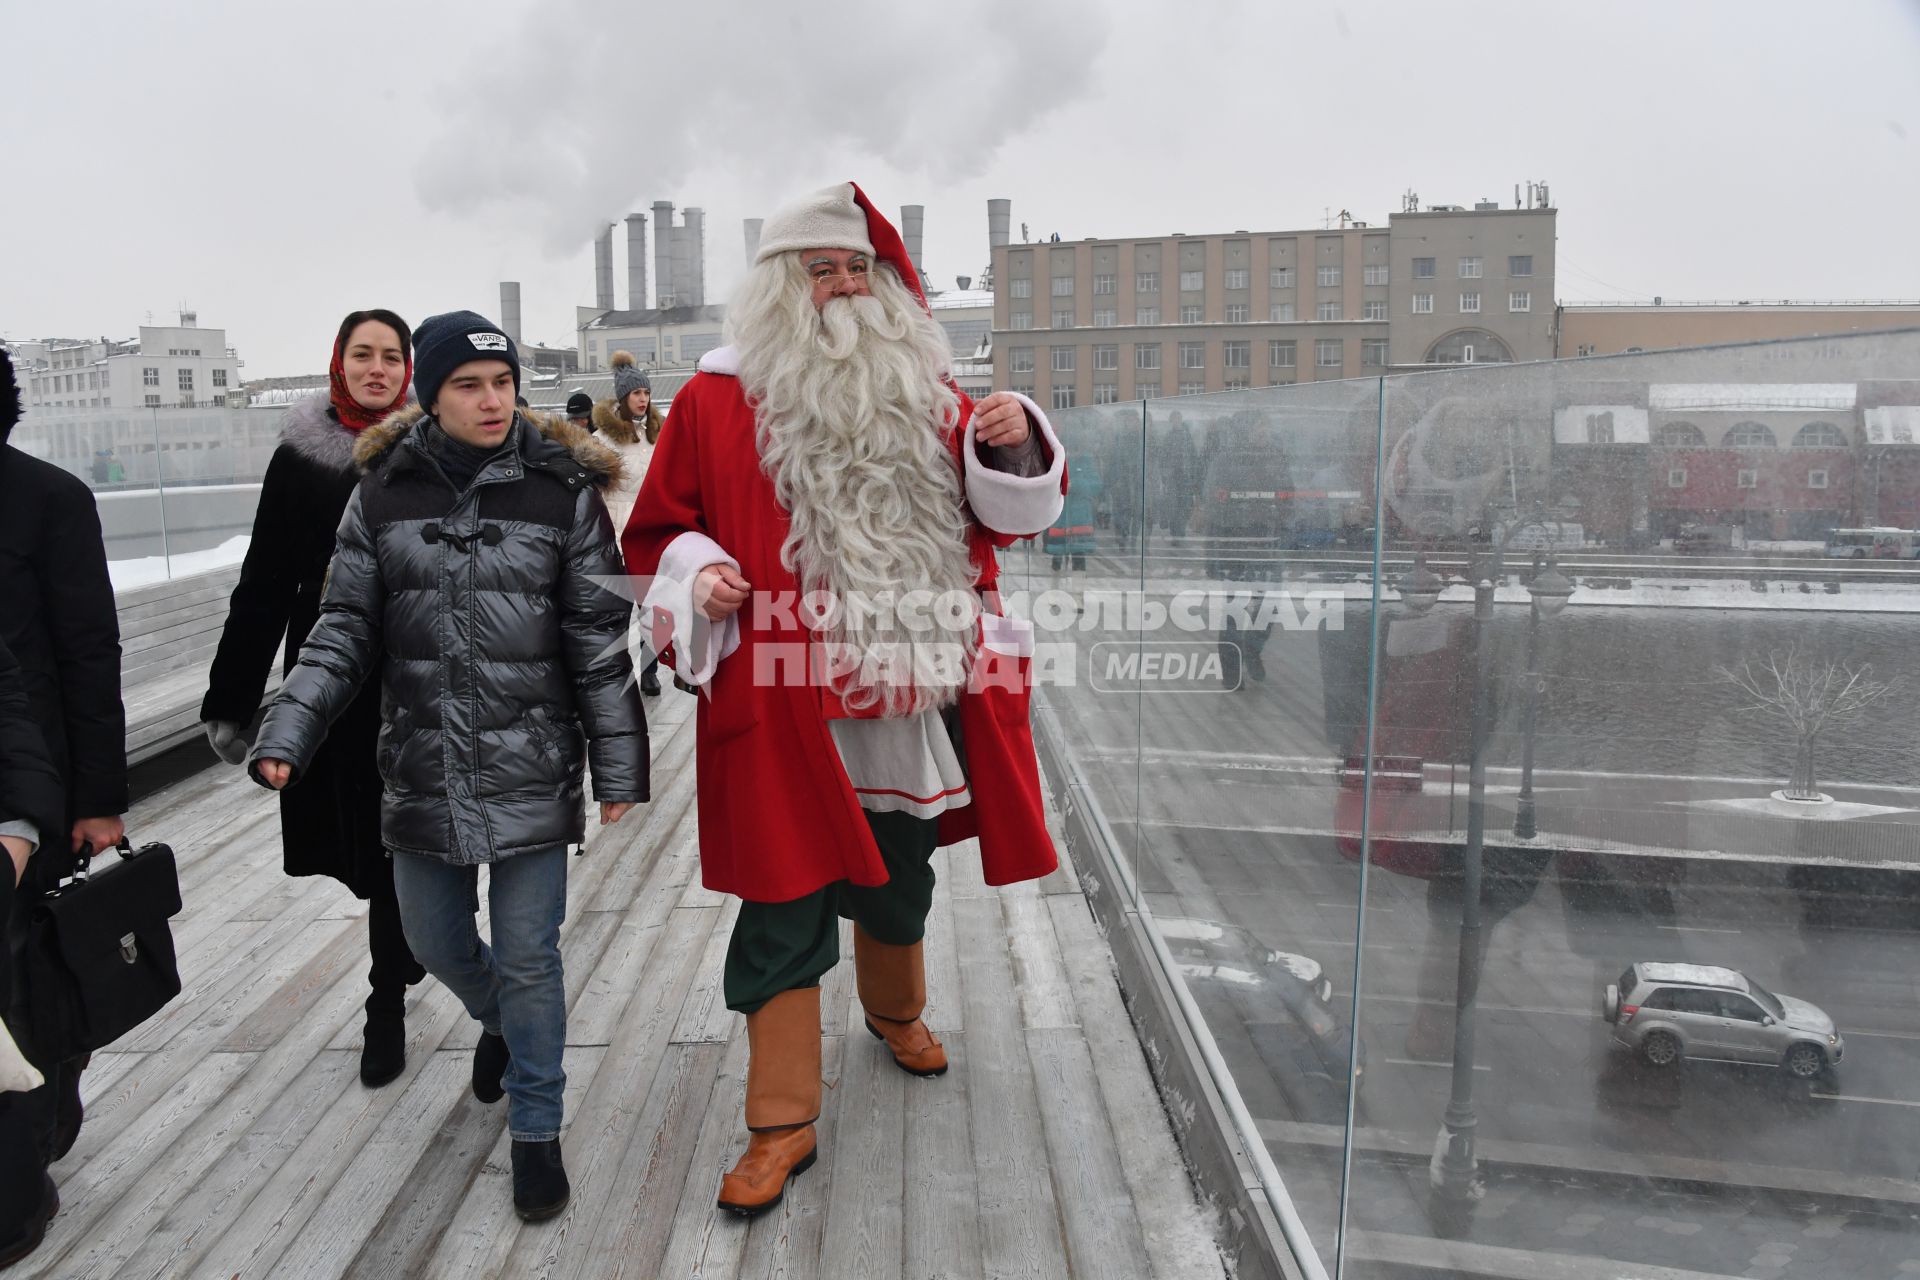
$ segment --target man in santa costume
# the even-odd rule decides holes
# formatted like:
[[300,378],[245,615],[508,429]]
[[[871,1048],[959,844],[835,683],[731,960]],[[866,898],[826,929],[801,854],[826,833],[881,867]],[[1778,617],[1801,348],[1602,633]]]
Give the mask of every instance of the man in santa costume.
[[952,384],[950,342],[932,317],[899,235],[853,183],[842,183],[801,199],[765,221],[755,264],[728,309],[729,345],[708,354],[675,402],[622,541],[631,574],[652,580],[643,602],[682,682],[696,688],[699,842],[704,885],[743,899],[723,973],[727,1005],[746,1016],[751,1052],[745,1108],[749,1147],[722,1183],[719,1206],[749,1216],[777,1204],[789,1179],[814,1163],[821,1096],[820,980],[838,961],[838,919],[854,920],[856,980],[867,1029],[910,1074],[937,1077],[949,1067],[942,1046],[920,1020],[926,997],[921,943],[934,885],[933,850],[977,836],[987,883],[1036,879],[1055,869],[1027,716],[1031,627],[997,615],[995,549],[1049,528],[1061,509],[1066,456],[1040,408],[1023,396],[998,392],[975,405]]

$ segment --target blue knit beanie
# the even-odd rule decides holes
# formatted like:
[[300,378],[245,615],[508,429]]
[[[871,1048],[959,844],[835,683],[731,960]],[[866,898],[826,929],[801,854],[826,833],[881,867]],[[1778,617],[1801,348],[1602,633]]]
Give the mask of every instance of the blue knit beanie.
[[461,365],[478,360],[501,360],[511,366],[516,394],[520,387],[520,365],[516,344],[497,326],[474,311],[457,311],[429,317],[414,330],[414,387],[417,400],[431,414],[439,391],[448,377]]

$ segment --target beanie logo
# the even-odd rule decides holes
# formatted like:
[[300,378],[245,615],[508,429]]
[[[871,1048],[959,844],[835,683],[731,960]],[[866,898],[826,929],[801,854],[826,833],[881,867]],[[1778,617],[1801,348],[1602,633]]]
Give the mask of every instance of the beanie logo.
[[467,334],[469,341],[476,350],[487,352],[497,352],[504,353],[508,348],[508,340],[505,335],[497,333],[481,332]]

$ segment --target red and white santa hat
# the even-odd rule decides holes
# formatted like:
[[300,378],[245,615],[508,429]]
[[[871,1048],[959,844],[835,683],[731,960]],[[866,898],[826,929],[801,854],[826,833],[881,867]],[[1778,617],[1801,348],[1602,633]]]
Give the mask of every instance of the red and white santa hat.
[[824,188],[785,206],[765,220],[755,262],[764,261],[780,253],[825,248],[864,253],[894,268],[915,298],[925,305],[924,290],[897,229],[879,212],[856,184],[849,181]]

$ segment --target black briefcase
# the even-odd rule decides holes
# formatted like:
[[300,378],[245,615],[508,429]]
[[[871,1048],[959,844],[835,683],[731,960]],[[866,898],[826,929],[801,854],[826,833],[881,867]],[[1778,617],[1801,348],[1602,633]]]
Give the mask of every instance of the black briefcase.
[[123,838],[116,859],[94,866],[90,848],[84,848],[74,877],[42,895],[32,909],[24,965],[29,1032],[36,1061],[61,1062],[107,1046],[162,1008],[182,990],[169,922],[182,908],[174,853],[167,844],[153,843],[136,850]]

